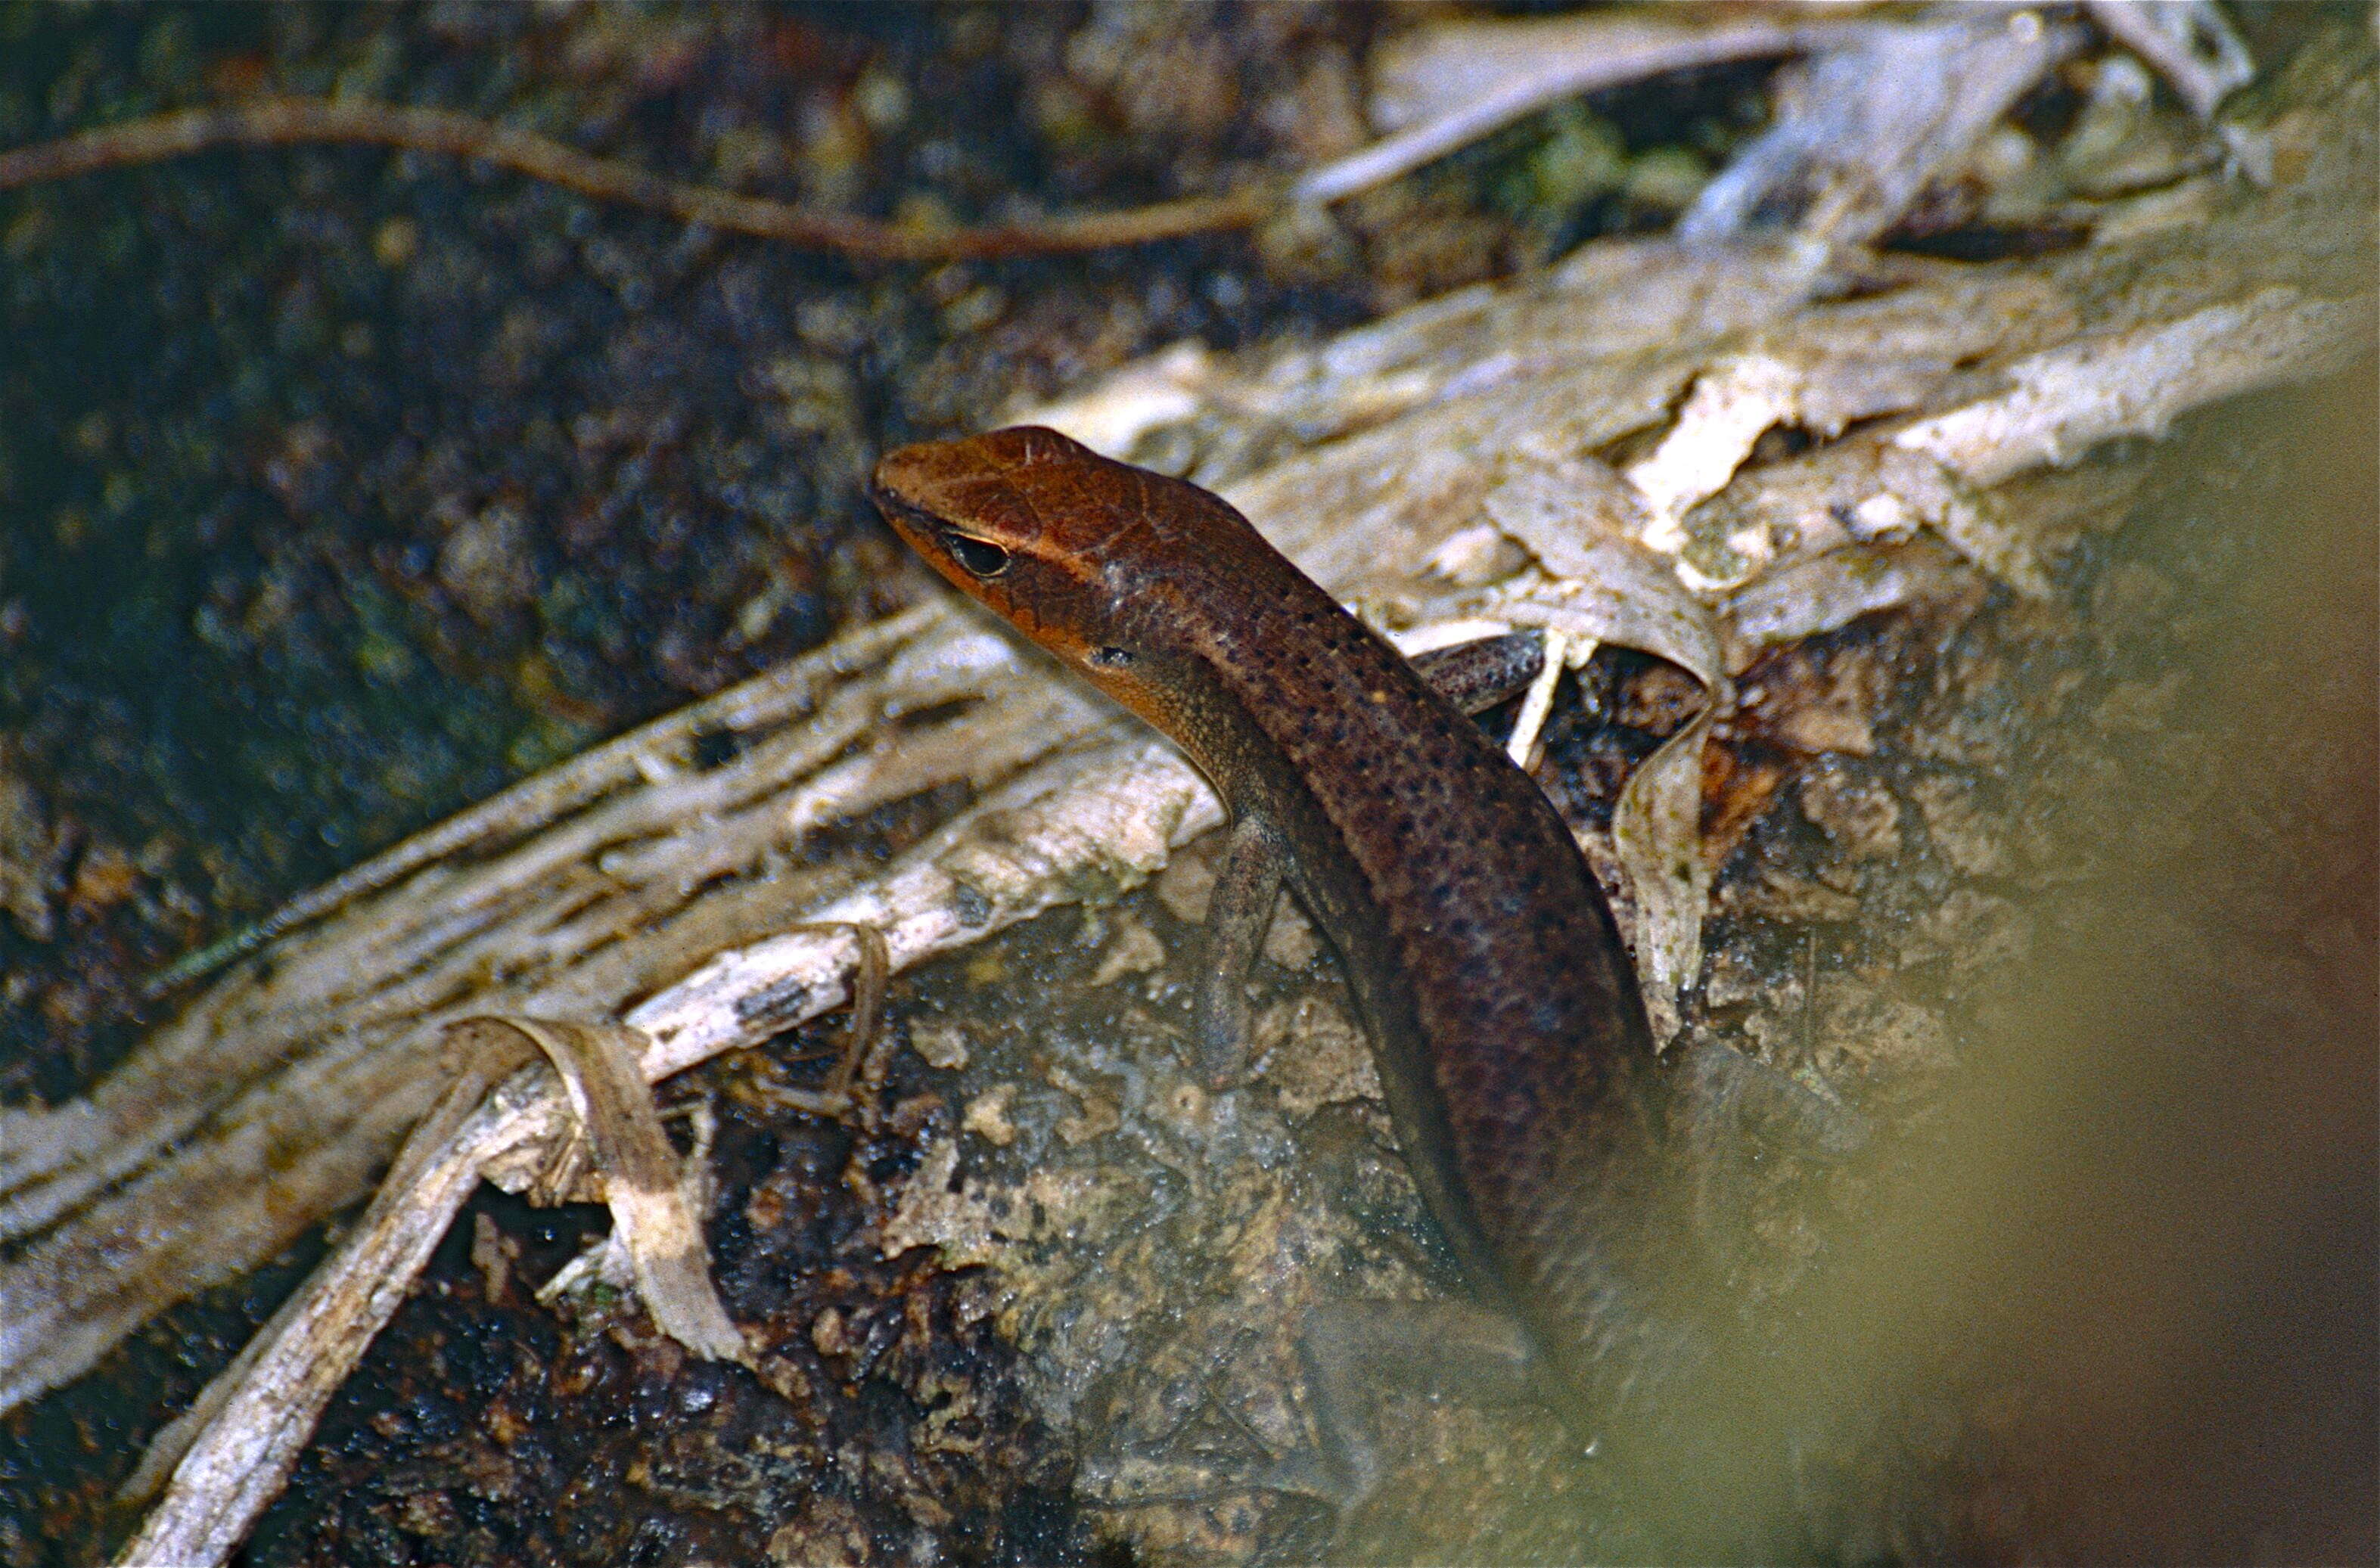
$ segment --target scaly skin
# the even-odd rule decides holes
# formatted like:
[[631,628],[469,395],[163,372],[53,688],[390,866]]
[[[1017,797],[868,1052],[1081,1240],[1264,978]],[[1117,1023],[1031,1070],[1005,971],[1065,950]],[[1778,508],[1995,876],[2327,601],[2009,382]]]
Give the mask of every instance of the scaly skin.
[[1657,1076],[1650,1032],[1631,967],[1602,892],[1544,794],[1383,640],[1299,572],[1226,503],[1192,484],[1104,458],[1055,432],[1026,426],[892,452],[877,467],[871,493],[889,521],[937,570],[1177,742],[1224,796],[1236,820],[1257,820],[1290,855],[1286,879],[1339,952],[1364,1016],[1403,1152],[1427,1204],[1475,1282],[1518,1314],[1578,1397],[1554,1401],[1588,1432],[1692,1356],[1681,1319],[1660,1307],[1656,1138],[1644,1092]]

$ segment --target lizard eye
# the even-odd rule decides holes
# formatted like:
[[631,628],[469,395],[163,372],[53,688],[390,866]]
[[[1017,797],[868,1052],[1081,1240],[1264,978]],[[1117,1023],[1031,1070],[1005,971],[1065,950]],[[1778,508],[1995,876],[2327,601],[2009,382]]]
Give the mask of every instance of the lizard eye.
[[952,531],[942,533],[942,541],[954,559],[970,574],[980,578],[996,578],[1008,568],[1011,563],[1011,553],[996,543]]

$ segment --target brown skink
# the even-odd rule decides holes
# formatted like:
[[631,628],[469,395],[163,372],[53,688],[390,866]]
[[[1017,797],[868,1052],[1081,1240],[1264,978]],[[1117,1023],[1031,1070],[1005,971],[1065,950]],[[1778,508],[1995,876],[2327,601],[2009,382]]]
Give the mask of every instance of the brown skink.
[[1420,1191],[1469,1275],[1525,1325],[1597,1420],[1648,1372],[1670,1369],[1692,1336],[1653,1298],[1656,1122],[1644,1092],[1658,1077],[1645,1013],[1611,913],[1565,825],[1537,786],[1397,651],[1298,571],[1225,502],[1193,484],[1108,459],[1053,431],[1025,427],[893,451],[875,469],[872,496],[894,529],[945,577],[1177,742],[1225,798],[1234,824],[1210,919],[1212,977],[1199,995],[1199,1043],[1210,1078],[1228,1079],[1244,1039],[1243,983],[1284,877],[1337,949],[1369,1031],[1393,1122]]

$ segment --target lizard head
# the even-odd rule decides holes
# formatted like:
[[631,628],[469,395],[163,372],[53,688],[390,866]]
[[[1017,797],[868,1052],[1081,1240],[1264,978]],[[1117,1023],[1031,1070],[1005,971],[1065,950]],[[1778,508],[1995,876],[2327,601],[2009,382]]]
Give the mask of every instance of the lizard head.
[[1141,664],[1152,640],[1164,635],[1157,611],[1183,592],[1182,564],[1219,565],[1240,541],[1233,529],[1262,549],[1260,539],[1231,508],[1190,484],[1111,460],[1051,430],[1023,425],[955,441],[913,444],[887,454],[874,468],[869,494],[891,526],[943,577],[1135,710],[1147,708]]

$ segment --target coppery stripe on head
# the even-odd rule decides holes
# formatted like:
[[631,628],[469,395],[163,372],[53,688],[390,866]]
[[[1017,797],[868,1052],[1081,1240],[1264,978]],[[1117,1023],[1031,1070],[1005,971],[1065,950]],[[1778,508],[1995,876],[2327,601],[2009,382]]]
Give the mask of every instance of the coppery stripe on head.
[[1137,562],[1151,558],[1127,542],[1147,529],[1164,535],[1159,514],[1171,498],[1152,490],[1156,476],[1113,462],[1053,430],[1023,425],[952,442],[921,444],[890,452],[878,463],[869,490],[889,520],[940,566],[953,538],[981,540],[1032,557],[1087,588],[1099,582],[1106,565],[1122,553]]

